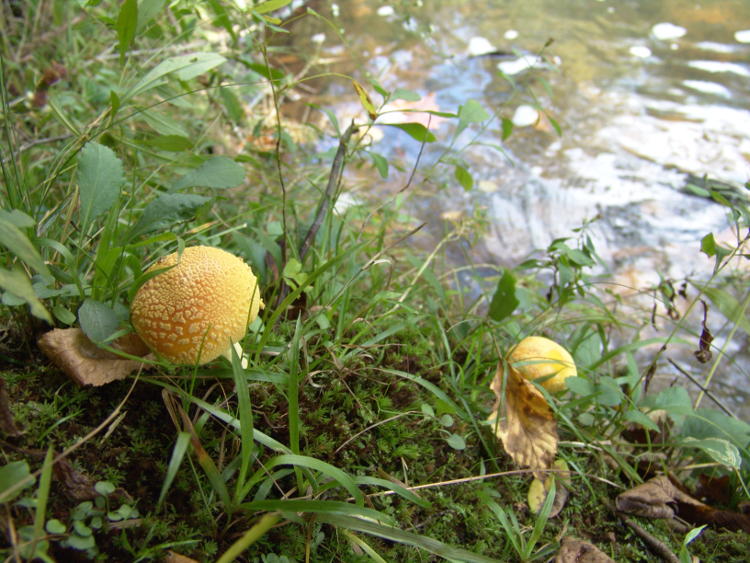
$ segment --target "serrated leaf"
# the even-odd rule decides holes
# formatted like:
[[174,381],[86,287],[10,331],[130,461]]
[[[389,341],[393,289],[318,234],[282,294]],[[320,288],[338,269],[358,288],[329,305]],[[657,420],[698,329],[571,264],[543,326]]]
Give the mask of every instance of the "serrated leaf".
[[117,20],[115,26],[118,36],[118,48],[122,58],[130,46],[135,36],[138,23],[138,4],[137,0],[125,0],[121,5]]
[[405,123],[383,124],[383,126],[393,127],[402,130],[418,142],[424,142],[428,143],[437,141],[435,135],[428,130],[424,125],[414,122],[408,122],[410,123]]
[[122,162],[111,149],[95,142],[90,142],[82,150],[78,160],[78,172],[79,194],[81,206],[80,211],[82,230],[86,231],[91,221],[110,209],[118,199],[124,179],[124,175]]
[[515,294],[516,286],[516,281],[510,270],[505,269],[498,282],[490,304],[488,315],[492,320],[501,321],[511,315],[520,303]]
[[36,294],[30,281],[24,272],[19,269],[9,270],[0,267],[0,288],[18,298],[24,303],[28,304],[33,315],[52,324],[52,319],[49,313]]
[[78,316],[81,329],[90,340],[96,343],[104,343],[119,329],[121,318],[109,305],[92,299],[85,299],[78,311]]
[[245,172],[242,166],[230,158],[223,156],[213,156],[204,161],[199,167],[184,176],[176,182],[172,189],[174,192],[189,187],[204,187],[218,189],[223,189],[236,187],[242,183],[245,176]]
[[129,240],[146,233],[172,226],[178,221],[190,219],[199,207],[210,200],[210,198],[193,194],[177,194],[161,194],[147,205],[138,221],[130,231]]
[[199,52],[185,55],[174,56],[164,60],[146,74],[125,94],[124,99],[128,99],[145,92],[157,86],[167,75],[174,74],[181,80],[188,80],[222,64],[227,60],[217,53],[203,53]]

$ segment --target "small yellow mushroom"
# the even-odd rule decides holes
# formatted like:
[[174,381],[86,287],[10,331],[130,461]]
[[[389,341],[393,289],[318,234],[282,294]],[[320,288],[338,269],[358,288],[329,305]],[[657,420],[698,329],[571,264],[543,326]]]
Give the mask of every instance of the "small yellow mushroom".
[[561,346],[548,338],[537,336],[529,336],[520,341],[510,352],[506,358],[511,367],[521,374],[525,378],[531,381],[543,378],[539,383],[546,389],[551,392],[566,390],[565,380],[569,377],[576,376],[577,372],[573,357]]
[[255,319],[263,305],[256,278],[251,269],[242,259],[219,248],[204,246],[186,247],[181,254],[174,253],[162,258],[146,271],[169,268],[146,281],[138,290],[131,305],[131,321],[138,335],[151,349],[172,362],[196,365],[204,364],[222,355],[230,356],[231,350],[245,336],[249,323]]

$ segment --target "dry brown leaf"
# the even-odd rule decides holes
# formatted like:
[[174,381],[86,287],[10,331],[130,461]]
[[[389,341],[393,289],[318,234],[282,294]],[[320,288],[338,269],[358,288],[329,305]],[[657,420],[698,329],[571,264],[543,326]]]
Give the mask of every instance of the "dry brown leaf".
[[677,516],[693,525],[709,524],[715,527],[724,528],[735,531],[740,530],[750,533],[750,517],[742,513],[718,510],[697,500],[682,490],[665,475],[660,475],[619,495],[616,499],[616,506],[619,511],[642,517],[671,519]]
[[555,559],[555,563],[616,563],[609,557],[603,552],[591,543],[569,537],[565,537],[563,541],[560,549]]
[[164,563],[198,563],[198,561],[183,555],[177,553],[170,550],[164,560]]
[[[497,419],[499,406],[503,404],[504,418],[496,427],[496,434],[503,444],[505,450],[517,464],[528,467],[533,470],[537,478],[544,479],[540,470],[548,469],[552,464],[556,454],[558,441],[557,428],[553,413],[541,392],[510,366],[506,371],[502,362],[500,362],[492,388],[498,398],[491,419]],[[503,382],[503,375],[507,372],[508,376],[505,388],[505,400],[501,401]]]
[[[42,335],[38,342],[40,348],[48,358],[78,384],[100,386],[110,382],[122,379],[144,364],[141,362],[122,358],[98,347],[78,328],[54,329]],[[133,355],[144,356],[148,351],[143,343],[129,335],[116,341],[119,348]]]

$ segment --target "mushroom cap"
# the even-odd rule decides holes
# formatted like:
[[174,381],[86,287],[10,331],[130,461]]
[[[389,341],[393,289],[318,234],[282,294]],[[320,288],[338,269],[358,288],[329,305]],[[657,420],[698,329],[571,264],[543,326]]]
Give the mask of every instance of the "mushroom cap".
[[555,342],[547,338],[538,336],[530,336],[521,340],[508,354],[507,360],[510,365],[525,378],[532,381],[541,378],[548,378],[539,382],[544,388],[551,392],[566,390],[565,380],[569,377],[576,376],[577,372],[573,358],[567,350]]
[[146,271],[169,268],[146,281],[138,290],[131,304],[131,321],[138,335],[151,349],[172,362],[197,365],[206,363],[225,353],[245,336],[248,324],[254,320],[263,304],[255,275],[247,264],[237,256],[218,248],[206,246],[186,247],[183,252],[166,255]]

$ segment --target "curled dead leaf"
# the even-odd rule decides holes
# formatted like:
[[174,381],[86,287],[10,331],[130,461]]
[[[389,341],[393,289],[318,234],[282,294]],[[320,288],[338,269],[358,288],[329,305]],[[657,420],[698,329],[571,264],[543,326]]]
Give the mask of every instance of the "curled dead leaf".
[[555,559],[555,563],[616,563],[598,548],[589,542],[569,537],[565,537],[563,541],[560,549]]
[[[143,365],[142,362],[123,358],[97,346],[78,328],[54,329],[44,334],[38,341],[39,347],[50,360],[78,384],[100,386],[110,382],[122,379]],[[114,347],[134,356],[147,356],[148,350],[136,335],[127,335],[114,342]]]
[[618,511],[642,517],[671,519],[677,516],[693,525],[709,524],[715,527],[750,533],[750,517],[741,513],[716,509],[697,500],[685,492],[665,475],[660,475],[619,495],[616,499],[616,506]]
[[[497,398],[490,420],[498,420],[499,408],[503,406],[503,420],[496,424],[495,431],[505,450],[518,465],[530,467],[537,478],[544,479],[540,470],[548,469],[552,464],[556,455],[558,442],[557,425],[552,411],[542,393],[514,369],[509,366],[507,370],[501,361],[491,387]],[[509,374],[505,383],[505,396],[503,402],[502,395],[504,373]]]

